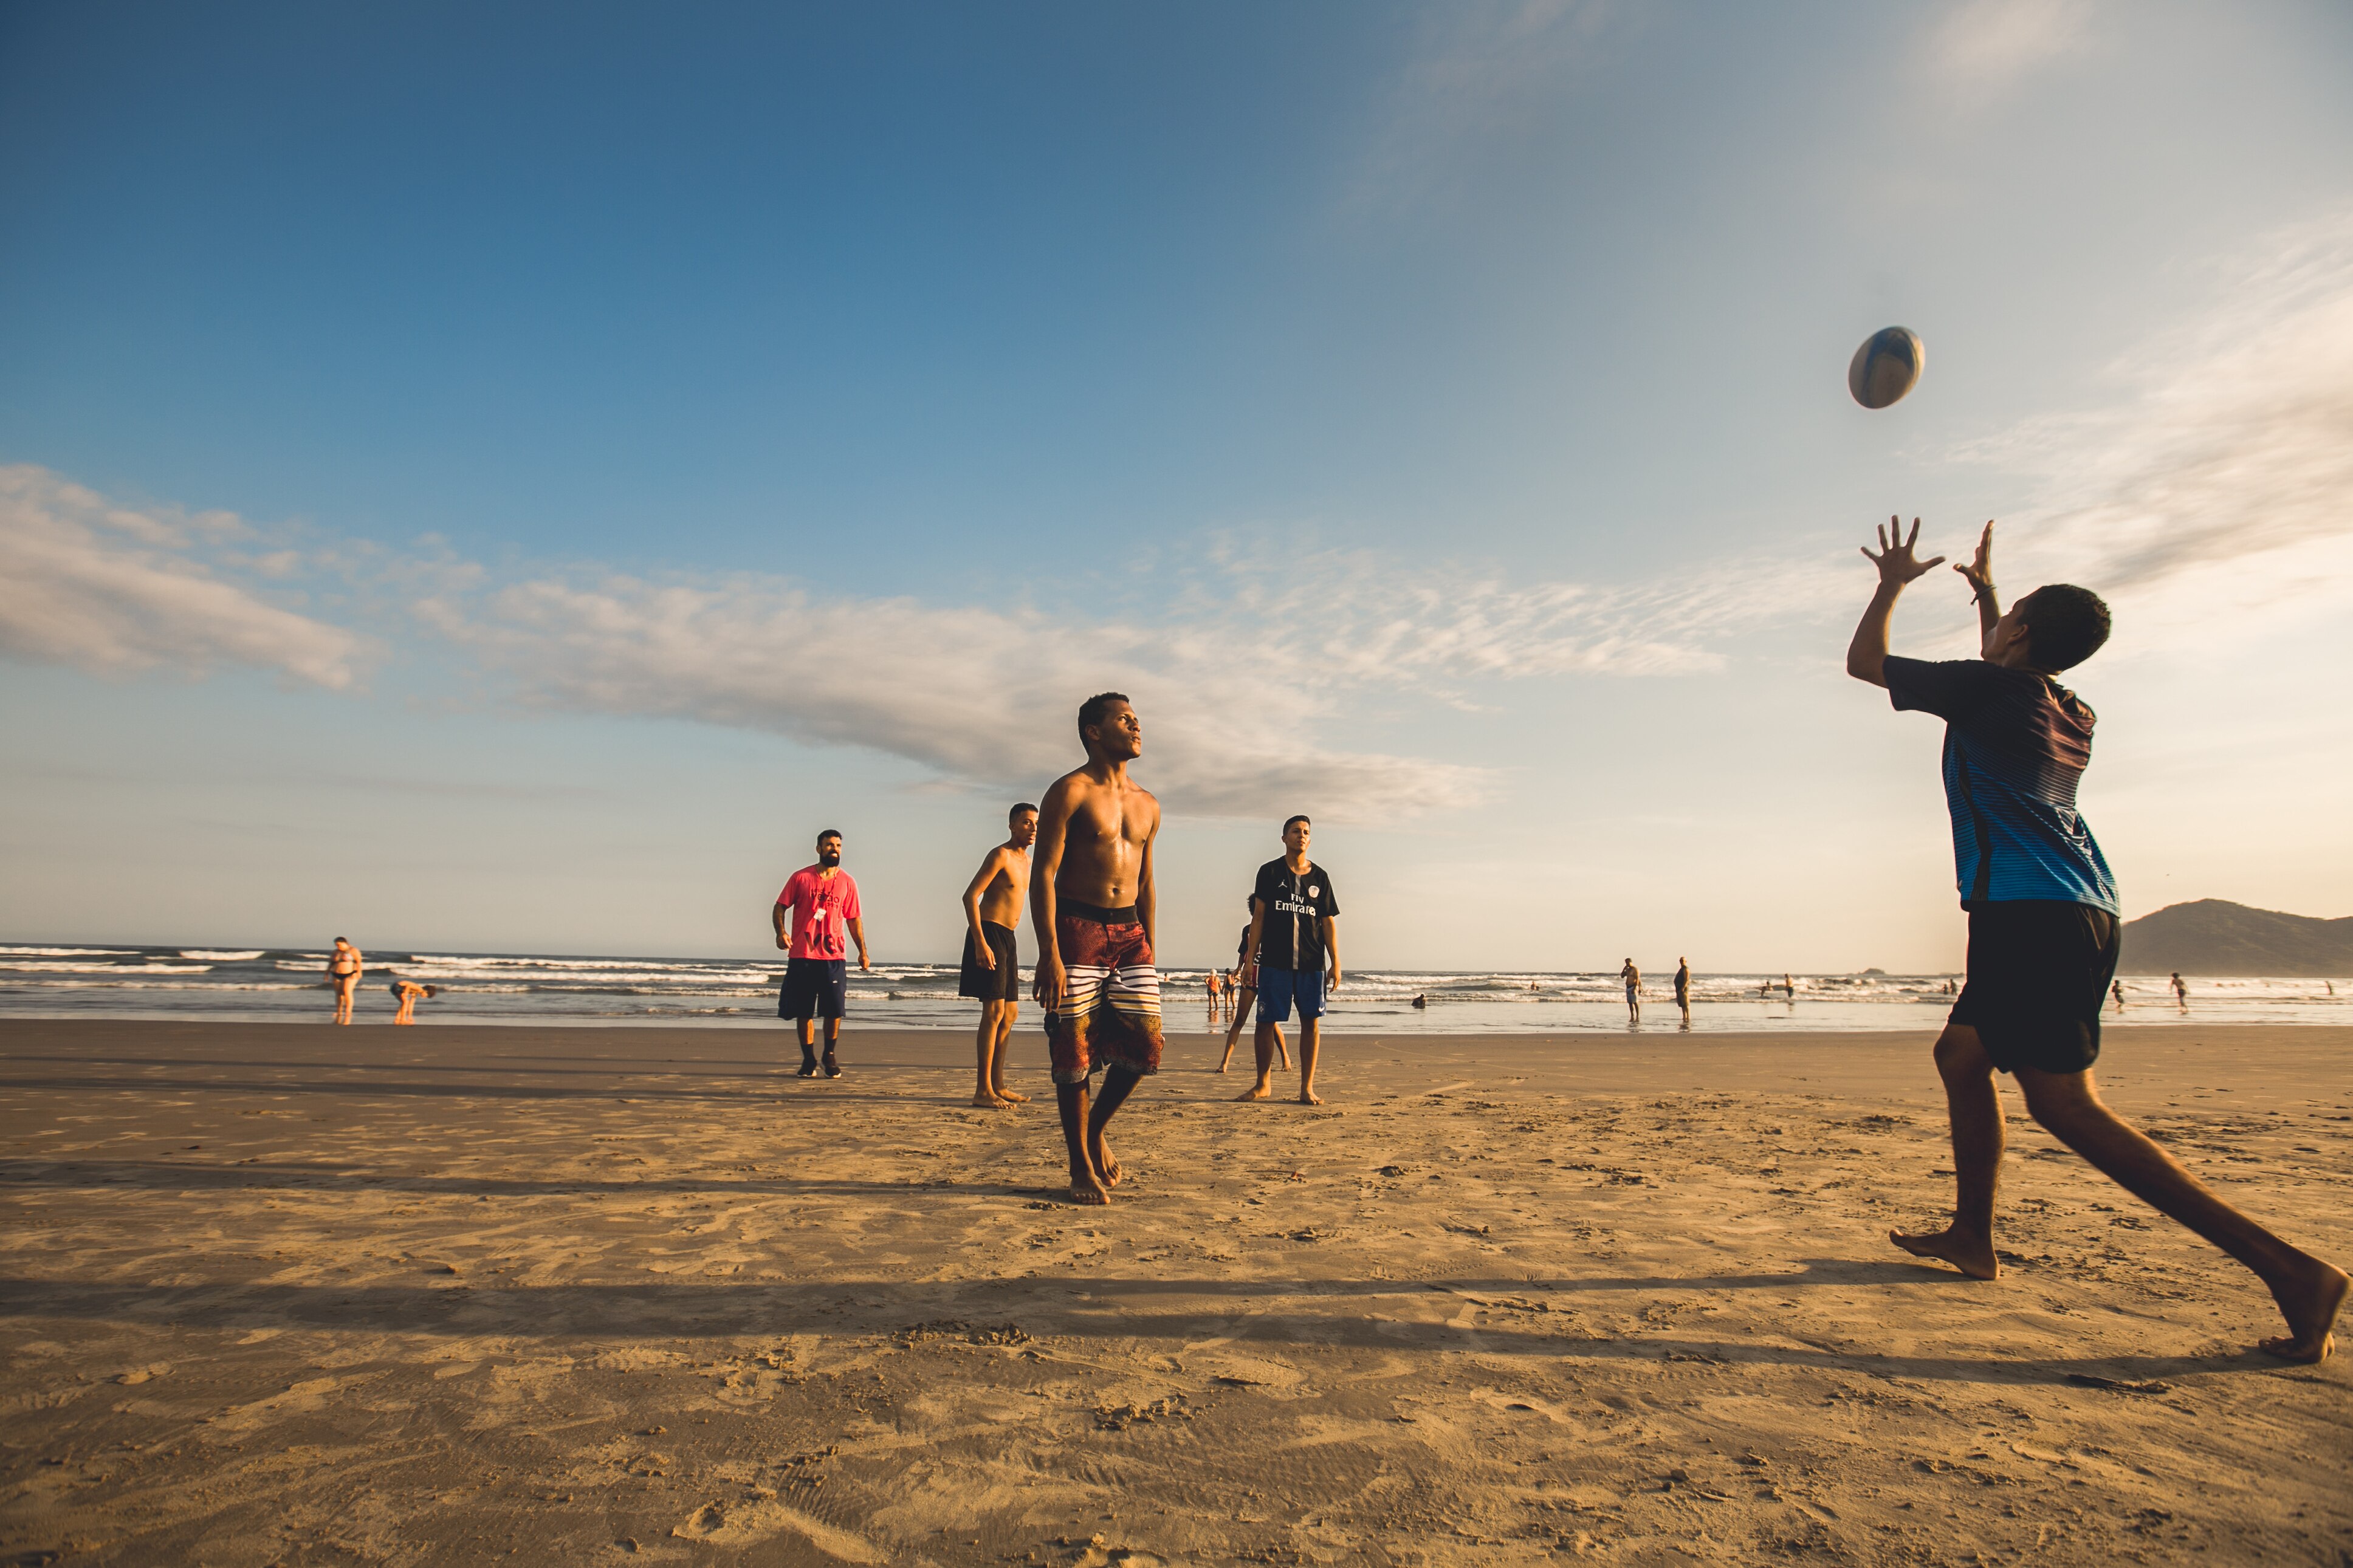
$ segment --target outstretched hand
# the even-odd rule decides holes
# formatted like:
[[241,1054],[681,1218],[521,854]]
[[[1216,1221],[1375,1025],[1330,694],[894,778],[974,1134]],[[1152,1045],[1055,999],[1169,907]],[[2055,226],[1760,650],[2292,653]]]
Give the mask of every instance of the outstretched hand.
[[1869,546],[1861,547],[1862,552],[1878,569],[1883,585],[1899,587],[1913,582],[1946,559],[1940,555],[1923,562],[1915,559],[1915,552],[1921,521],[1915,517],[1908,539],[1905,535],[1899,518],[1891,517],[1890,523],[1877,529],[1881,553],[1873,555]]
[[1968,582],[1975,594],[1981,595],[1992,588],[1991,549],[1994,522],[1990,519],[1984,528],[1971,561],[1968,564],[1956,563],[1953,569]]

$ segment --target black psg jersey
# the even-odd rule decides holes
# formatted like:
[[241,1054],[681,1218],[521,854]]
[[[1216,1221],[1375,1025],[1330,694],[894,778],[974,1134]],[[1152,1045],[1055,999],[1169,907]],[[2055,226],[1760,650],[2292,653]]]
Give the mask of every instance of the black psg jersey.
[[1258,962],[1263,966],[1282,970],[1322,969],[1326,962],[1318,920],[1335,916],[1341,911],[1325,869],[1311,862],[1306,872],[1292,873],[1285,858],[1279,858],[1260,868],[1252,897],[1265,907]]

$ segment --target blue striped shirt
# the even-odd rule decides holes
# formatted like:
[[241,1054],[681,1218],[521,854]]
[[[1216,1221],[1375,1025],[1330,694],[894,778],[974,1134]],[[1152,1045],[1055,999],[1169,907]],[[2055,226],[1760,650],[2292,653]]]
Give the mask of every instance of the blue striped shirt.
[[2075,807],[2077,786],[2090,759],[2095,712],[2071,691],[2045,677],[1972,659],[1934,662],[1891,657],[1884,661],[1885,682],[1895,710],[1928,711],[1947,720],[1943,773],[1954,841],[1957,884],[1964,907],[2018,900],[2067,900],[2121,915],[2115,881],[2091,830]]

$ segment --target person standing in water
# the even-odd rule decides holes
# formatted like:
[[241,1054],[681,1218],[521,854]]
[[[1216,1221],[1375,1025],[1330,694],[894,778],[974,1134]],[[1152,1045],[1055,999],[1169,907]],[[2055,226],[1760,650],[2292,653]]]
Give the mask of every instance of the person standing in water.
[[839,1078],[838,1044],[846,1005],[846,935],[857,944],[861,972],[871,970],[857,887],[849,874],[840,869],[842,837],[830,827],[818,836],[818,862],[792,874],[771,910],[776,945],[790,954],[780,991],[778,1014],[797,1023],[802,1058],[797,1077],[813,1078],[819,1071],[815,1045],[815,1021],[822,1016],[827,1028],[823,1068],[826,1078]]
[[1673,980],[1674,999],[1681,1014],[1682,1028],[1688,1029],[1691,1024],[1691,1011],[1690,995],[1691,975],[1687,958],[1679,956],[1679,966]]
[[1623,984],[1626,1002],[1630,1016],[1630,1024],[1639,1024],[1641,974],[1629,956],[1624,962],[1619,976]]
[[2120,1016],[2125,1009],[2126,1005],[2125,995],[2120,980],[2112,981],[2110,989],[2116,1009]]
[[1888,1235],[1907,1254],[1948,1263],[1974,1279],[2000,1278],[1992,1226],[2004,1137],[1997,1073],[2012,1075],[2036,1121],[2125,1189],[2230,1254],[2266,1285],[2289,1329],[2258,1347],[2287,1361],[2318,1363],[2334,1348],[2331,1329],[2353,1281],[2336,1267],[2295,1247],[2225,1203],[2157,1144],[2107,1109],[2093,1086],[2104,1005],[2120,951],[2120,908],[2114,879],[2075,799],[2090,760],[2095,714],[2055,677],[2094,655],[2109,637],[2110,612],[2097,595],[2069,584],[2042,587],[2002,613],[1991,577],[1989,522],[1969,565],[1957,568],[1974,588],[1981,634],[1978,658],[1938,663],[1894,657],[1887,649],[1894,606],[1905,587],[1941,561],[1916,559],[1916,519],[1910,534],[1881,531],[1877,587],[1847,651],[1849,675],[1886,689],[1895,710],[1926,711],[1946,720],[1943,767],[1959,889],[1968,922],[1966,983],[1934,1049],[1947,1100],[1957,1188],[1951,1223],[1940,1232]]
[[2176,996],[2178,1005],[2185,1014],[2187,1010],[2188,987],[2178,971],[2170,973],[2170,986]]
[[1335,924],[1339,909],[1327,870],[1308,859],[1311,820],[1302,814],[1287,819],[1282,834],[1286,854],[1261,867],[1252,897],[1253,920],[1246,943],[1258,963],[1258,1009],[1255,1038],[1257,1078],[1251,1089],[1238,1098],[1247,1100],[1270,1098],[1272,1064],[1282,1024],[1295,1005],[1301,1017],[1300,1104],[1321,1104],[1313,1086],[1320,1050],[1320,1021],[1329,992],[1337,988],[1343,979]]
[[335,996],[333,1023],[348,1026],[352,1022],[356,992],[364,973],[364,954],[343,937],[338,935],[327,961],[326,973]]
[[[1156,798],[1128,776],[1126,765],[1141,753],[1141,721],[1124,693],[1106,692],[1089,699],[1079,710],[1077,728],[1088,762],[1055,782],[1043,799],[1031,875],[1032,920],[1040,946],[1033,993],[1043,1008],[1074,1203],[1104,1205],[1124,1174],[1104,1137],[1108,1124],[1143,1077],[1158,1071],[1163,1051],[1158,978],[1153,955],[1157,906],[1152,858],[1161,815]],[[1104,1072],[1101,1092],[1090,1094],[1092,1074]]]
[[977,1107],[997,1108],[1026,1102],[1028,1096],[1008,1089],[1004,1084],[1005,1055],[1018,1011],[1018,923],[1028,888],[1030,847],[1037,837],[1038,806],[1023,801],[1009,808],[1008,840],[991,849],[964,892],[962,901],[967,927],[958,994],[982,1003],[976,1038],[976,1083],[972,1103]]

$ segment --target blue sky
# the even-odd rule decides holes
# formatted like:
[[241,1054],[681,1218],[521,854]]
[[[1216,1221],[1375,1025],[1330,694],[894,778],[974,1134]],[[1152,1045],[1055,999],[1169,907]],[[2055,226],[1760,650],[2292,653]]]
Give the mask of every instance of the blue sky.
[[[1106,685],[1138,696],[1150,784],[1166,798],[1164,952],[1176,963],[1219,955],[1282,815],[1313,812],[1356,963],[1483,966],[1948,967],[1960,951],[1929,721],[1894,715],[1837,666],[1870,574],[1852,551],[1889,511],[1923,514],[1940,550],[2000,517],[2006,587],[2069,575],[2111,594],[2119,635],[2075,681],[2104,718],[2085,803],[2135,912],[2203,895],[2336,916],[2353,868],[2344,613],[2353,605],[2353,19],[2340,6],[2012,4],[1759,9],[1559,3],[1485,6],[319,7],[18,5],[0,19],[0,694],[10,936],[671,952],[758,952],[768,900],[819,826],[843,827],[882,953],[952,957],[958,891],[1012,798],[1067,766],[1076,702]],[[1891,411],[1860,411],[1841,385],[1854,343],[1898,321],[1928,342],[1922,388]],[[1966,655],[1966,593],[1931,582],[1899,616],[1899,647]]]

